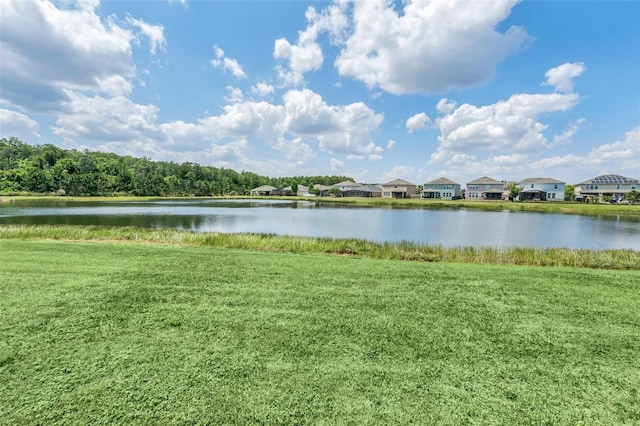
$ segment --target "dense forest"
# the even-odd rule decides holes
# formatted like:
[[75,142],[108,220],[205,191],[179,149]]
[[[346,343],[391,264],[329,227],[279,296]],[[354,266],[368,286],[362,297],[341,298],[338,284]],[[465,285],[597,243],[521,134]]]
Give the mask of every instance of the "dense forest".
[[172,162],[153,161],[147,158],[137,158],[109,153],[89,151],[65,150],[51,144],[30,145],[16,138],[0,138],[0,194],[21,194],[98,195],[176,196],[247,195],[251,189],[263,185],[270,185],[280,188],[295,184],[308,186],[312,184],[331,185],[351,178],[343,176],[284,177],[272,178],[245,171],[239,172],[229,169],[206,166],[187,162],[179,164]]

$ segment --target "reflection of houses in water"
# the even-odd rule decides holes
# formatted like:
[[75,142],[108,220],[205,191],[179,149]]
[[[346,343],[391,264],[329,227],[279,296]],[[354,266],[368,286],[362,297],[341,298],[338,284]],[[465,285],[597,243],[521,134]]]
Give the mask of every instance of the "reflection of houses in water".
[[606,197],[610,197],[611,201],[618,202],[625,200],[627,195],[632,191],[637,191],[640,187],[640,180],[613,174],[601,175],[575,185],[576,200],[581,201],[601,201]]
[[519,194],[520,201],[564,201],[565,187],[565,183],[556,179],[550,178],[528,178],[518,183],[522,187],[522,191]]

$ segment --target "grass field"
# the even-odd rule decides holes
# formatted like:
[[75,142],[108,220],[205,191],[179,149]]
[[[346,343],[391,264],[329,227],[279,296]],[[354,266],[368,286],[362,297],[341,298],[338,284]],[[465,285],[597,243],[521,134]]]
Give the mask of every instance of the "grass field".
[[41,241],[0,238],[0,423],[7,424],[438,424],[640,424],[640,290],[640,272],[584,269],[412,262],[151,243]]

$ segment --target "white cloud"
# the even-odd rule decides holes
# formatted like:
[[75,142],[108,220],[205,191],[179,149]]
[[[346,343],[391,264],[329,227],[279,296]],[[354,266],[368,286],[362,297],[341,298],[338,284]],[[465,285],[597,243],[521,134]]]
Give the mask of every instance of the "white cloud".
[[71,92],[67,92],[70,99],[66,104],[64,113],[59,115],[55,125],[52,129],[54,133],[66,139],[80,139],[107,142],[111,141],[161,139],[156,123],[158,108],[153,105],[143,105],[134,103],[122,95],[110,98],[99,96],[88,96]]
[[407,119],[406,123],[406,127],[409,133],[413,133],[427,128],[428,123],[432,120],[423,112],[414,115],[408,119]]
[[268,96],[274,93],[274,87],[264,82],[260,82],[251,87],[251,93],[264,97]]
[[5,138],[16,137],[28,143],[32,143],[41,137],[39,133],[39,125],[37,122],[26,115],[18,112],[6,109],[0,109],[0,138]]
[[511,27],[503,33],[496,30],[497,26],[508,17],[517,0],[478,2],[443,0],[424,1],[418,0],[407,0],[399,13],[395,8],[395,4],[386,0],[370,0],[353,2],[350,20],[353,31],[343,40],[337,39],[342,51],[334,63],[341,75],[352,77],[373,88],[377,86],[386,91],[395,94],[444,92],[454,88],[460,89],[479,85],[493,77],[496,64],[508,54],[525,45],[530,39],[523,28]]
[[155,56],[158,49],[164,51],[166,48],[166,41],[164,35],[164,27],[161,25],[152,25],[145,22],[141,20],[130,17],[127,17],[127,22],[131,25],[138,28],[144,36],[145,35],[149,40],[150,44],[150,51],[153,56]]
[[35,112],[48,112],[59,111],[68,100],[67,94],[69,90],[97,93],[113,93],[115,80],[119,80],[125,91],[129,89],[125,83],[135,76],[135,67],[133,63],[131,42],[134,38],[131,31],[118,25],[112,17],[102,19],[95,11],[99,1],[72,3],[60,3],[60,9],[53,2],[45,0],[2,0],[2,24],[0,28],[0,71],[3,81],[2,101]]
[[396,142],[395,140],[390,139],[387,144],[387,149],[391,149],[395,146]]
[[286,86],[298,86],[304,81],[303,74],[320,69],[324,59],[322,51],[317,39],[320,32],[327,31],[336,43],[340,38],[347,24],[347,20],[339,6],[333,4],[318,14],[314,7],[309,7],[305,14],[308,24],[305,30],[299,32],[296,44],[292,44],[284,38],[277,39],[274,43],[274,58],[286,61],[287,67],[278,66],[277,69],[280,81]]
[[330,161],[330,170],[333,172],[340,172],[344,171],[345,167],[345,163],[342,161],[335,158],[331,158]]
[[301,136],[312,135],[316,137],[322,150],[334,154],[339,153],[347,155],[360,155],[381,153],[383,149],[373,143],[372,134],[377,131],[383,119],[382,115],[377,114],[363,103],[355,103],[343,106],[331,106],[326,104],[320,95],[307,89],[297,91],[288,91],[284,97],[284,104],[286,113],[285,124],[288,131]]
[[[467,103],[453,109],[454,102],[440,100],[437,107],[443,113],[447,110],[452,110],[436,120],[436,124],[441,133],[438,137],[439,147],[431,156],[429,163],[434,164],[445,161],[457,153],[499,152],[518,153],[542,152],[551,146],[543,133],[548,126],[540,122],[540,116],[551,113],[570,110],[579,100],[579,95],[574,93],[552,93],[550,94],[518,94],[511,96],[508,100],[485,106],[478,107]],[[570,138],[572,134],[568,133],[563,137]],[[577,131],[577,126],[573,131]]]
[[232,103],[236,103],[241,102],[244,100],[244,96],[241,89],[240,89],[236,87],[227,86],[226,89],[228,93],[228,96],[224,97],[225,101]]
[[581,118],[573,123],[570,128],[558,135],[554,135],[554,142],[559,143],[570,142],[572,137],[578,132],[586,120],[587,119]]
[[382,177],[383,179],[382,183],[390,181],[399,178],[407,180],[411,182],[411,178],[414,174],[414,167],[405,165],[396,165],[390,170],[384,173]]
[[580,76],[585,70],[584,63],[566,63],[557,67],[549,69],[545,75],[547,79],[545,84],[550,85],[555,87],[556,91],[564,93],[568,93],[573,91],[573,78]]
[[246,74],[236,59],[230,58],[225,56],[224,51],[220,48],[217,45],[212,46],[215,56],[216,57],[209,62],[216,68],[221,68],[226,72],[230,72],[235,77],[241,79],[246,78]]
[[442,98],[436,105],[436,109],[438,113],[446,114],[450,114],[456,108],[457,104],[457,103],[446,98]]

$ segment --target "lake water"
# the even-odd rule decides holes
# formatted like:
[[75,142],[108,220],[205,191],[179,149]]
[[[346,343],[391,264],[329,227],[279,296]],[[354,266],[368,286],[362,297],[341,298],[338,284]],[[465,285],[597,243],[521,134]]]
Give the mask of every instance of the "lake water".
[[0,203],[0,224],[58,224],[126,226],[191,230],[198,232],[249,233],[267,233],[287,235],[342,238],[357,238],[380,242],[392,242],[407,241],[448,246],[491,246],[562,247],[595,249],[622,248],[640,250],[640,217],[597,217],[561,214],[455,209],[400,209],[350,206],[342,204],[287,200],[225,200],[197,199],[124,202],[72,202],[59,199],[41,200],[16,200]]

